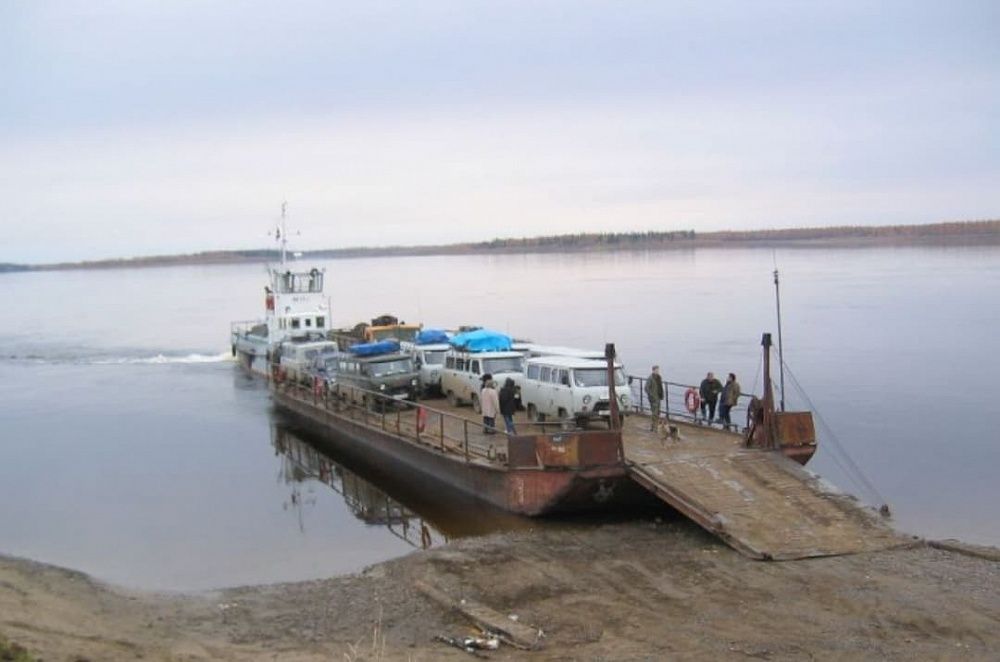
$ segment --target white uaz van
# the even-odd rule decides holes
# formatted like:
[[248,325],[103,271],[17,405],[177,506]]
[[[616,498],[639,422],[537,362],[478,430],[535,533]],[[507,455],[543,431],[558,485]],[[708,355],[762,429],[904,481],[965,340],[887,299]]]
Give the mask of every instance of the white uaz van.
[[446,353],[450,349],[450,345],[442,343],[426,344],[418,344],[410,342],[402,342],[400,346],[412,356],[419,373],[421,391],[427,395],[441,392],[441,374],[444,367]]
[[[574,421],[582,427],[590,420],[599,419],[607,421],[611,428],[607,364],[603,361],[560,356],[527,358],[525,375],[521,385],[521,398],[530,420],[543,422],[548,416],[564,421]],[[620,364],[615,364],[615,384],[620,413],[629,406],[628,384],[624,371]]]
[[284,371],[288,380],[304,383],[312,383],[312,377],[310,372],[317,361],[328,357],[337,356],[337,344],[330,341],[304,342],[303,343],[285,342],[280,347],[280,357],[279,364]]
[[476,412],[480,411],[479,395],[482,387],[482,376],[490,373],[498,388],[502,388],[507,377],[512,378],[519,389],[524,377],[523,368],[524,357],[520,352],[510,351],[496,351],[470,352],[452,349],[445,355],[445,364],[441,373],[441,389],[452,406],[465,403],[471,403]]

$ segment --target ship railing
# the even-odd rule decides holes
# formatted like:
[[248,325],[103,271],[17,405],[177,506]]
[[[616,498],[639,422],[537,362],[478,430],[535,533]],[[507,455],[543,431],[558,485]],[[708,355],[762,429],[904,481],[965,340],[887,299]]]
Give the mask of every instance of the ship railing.
[[495,426],[486,431],[482,422],[430,407],[422,402],[395,399],[380,392],[368,390],[348,384],[318,382],[314,385],[285,380],[275,382],[273,388],[293,394],[296,399],[369,428],[377,429],[461,458],[467,463],[472,462],[507,468],[562,468],[615,465],[623,462],[623,446],[620,432],[577,430],[562,426],[557,430],[546,430],[546,426],[533,426],[542,432],[513,435]]
[[[693,413],[686,410],[685,395],[689,389],[699,390],[699,386],[664,379],[665,400],[661,402],[659,418],[677,420],[724,429],[723,423],[719,419],[719,405],[716,406],[715,418],[712,422],[703,417],[700,407]],[[629,375],[628,382],[630,401],[629,411],[645,415],[651,415],[650,403],[645,387],[648,378]],[[732,424],[729,429],[741,433],[746,431],[747,409],[752,398],[751,394],[741,394],[736,405],[729,411]]]
[[300,398],[369,427],[373,427],[437,448],[443,452],[461,455],[466,462],[483,461],[501,466],[508,466],[508,447],[510,435],[504,430],[494,427],[486,434],[483,424],[458,415],[429,407],[422,403],[408,400],[398,400],[383,393],[354,386],[336,383],[318,388],[289,380],[275,384],[276,388],[294,392]]

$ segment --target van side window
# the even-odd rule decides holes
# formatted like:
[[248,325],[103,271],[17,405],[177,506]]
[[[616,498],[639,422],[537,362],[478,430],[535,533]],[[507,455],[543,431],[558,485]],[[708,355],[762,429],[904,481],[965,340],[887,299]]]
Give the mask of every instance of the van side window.
[[455,357],[451,356],[447,356],[445,362],[446,368],[450,369],[454,369],[456,367],[455,364]]
[[300,328],[300,320],[297,318],[292,318],[291,321],[291,328],[296,329]]
[[527,377],[530,379],[538,379],[540,371],[540,366],[536,364],[530,364],[527,371]]
[[456,358],[455,361],[455,368],[460,371],[464,371],[465,369],[465,359],[461,358]]
[[311,327],[312,319],[307,317],[308,318],[304,318],[305,326],[307,327]]
[[[560,369],[558,372],[558,380],[554,379],[557,383],[567,385],[569,384],[569,380],[568,371],[565,369]],[[555,377],[555,370],[554,375]]]
[[541,367],[540,376],[541,381],[545,382],[549,382],[551,378],[551,367],[546,366]]
[[470,361],[471,366],[471,370],[473,374],[480,374],[480,362],[477,360]]

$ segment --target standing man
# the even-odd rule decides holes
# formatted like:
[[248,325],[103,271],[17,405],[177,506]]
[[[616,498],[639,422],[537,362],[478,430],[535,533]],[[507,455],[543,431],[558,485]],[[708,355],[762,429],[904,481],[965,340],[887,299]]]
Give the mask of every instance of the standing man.
[[513,417],[516,409],[516,385],[512,378],[508,377],[505,382],[499,393],[499,410],[504,420],[507,433],[512,435],[516,433]]
[[731,426],[730,411],[736,405],[741,394],[740,386],[734,373],[729,373],[727,381],[722,392],[722,402],[720,408],[720,420],[723,424],[725,429],[729,430]]
[[496,382],[491,379],[485,385],[481,392],[480,402],[483,421],[483,434],[495,434],[495,419],[500,407],[498,393],[496,387]]
[[702,417],[706,419],[706,409],[708,413],[707,420],[710,424],[715,417],[716,408],[719,396],[723,389],[722,383],[714,377],[714,373],[708,372],[706,377],[701,383],[699,389],[699,393],[701,400],[700,406]]
[[660,408],[660,401],[663,400],[665,393],[663,382],[659,372],[659,365],[653,365],[652,371],[645,384],[645,391],[650,403],[651,413],[651,430],[655,432],[659,416]]

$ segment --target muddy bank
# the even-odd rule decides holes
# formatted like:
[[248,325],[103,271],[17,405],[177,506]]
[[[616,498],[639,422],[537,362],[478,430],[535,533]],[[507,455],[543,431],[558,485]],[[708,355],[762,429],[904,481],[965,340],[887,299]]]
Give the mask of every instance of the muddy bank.
[[238,588],[197,595],[166,595],[130,592],[104,586],[79,573],[17,559],[0,558],[0,633],[46,660],[330,660],[468,660],[470,655],[431,640],[435,634],[464,635],[471,632],[466,618],[430,600],[415,587],[422,581],[453,597],[475,601],[544,633],[540,650],[527,652],[506,647],[488,654],[491,659],[573,660],[744,659],[994,659],[1000,644],[1000,564],[973,552],[919,545],[909,549],[845,557],[778,563],[749,561],[684,522],[615,524],[574,531],[542,529],[467,540],[372,567],[360,575],[291,584]]

